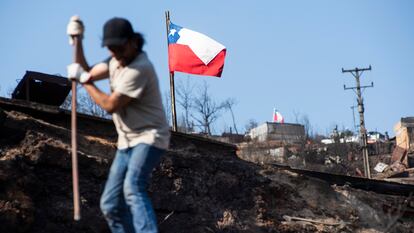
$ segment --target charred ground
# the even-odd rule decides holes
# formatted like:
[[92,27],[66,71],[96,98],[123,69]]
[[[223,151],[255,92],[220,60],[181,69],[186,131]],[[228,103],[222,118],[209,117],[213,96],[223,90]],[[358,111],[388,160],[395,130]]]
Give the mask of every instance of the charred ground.
[[[310,178],[269,166],[262,166],[239,159],[235,154],[235,150],[232,146],[205,141],[180,134],[173,134],[170,150],[155,171],[149,190],[158,218],[160,232],[195,232],[352,232],[413,232],[414,226],[413,216],[405,215],[403,209],[412,204],[407,197],[383,195],[350,188],[346,186],[340,187],[332,186],[320,180]],[[99,209],[99,200],[115,148],[115,130],[110,122],[84,118],[79,121],[79,163],[80,189],[82,208],[82,219],[78,222],[73,221],[72,192],[69,122],[63,113],[45,113],[27,112],[4,107],[0,114],[0,232],[59,232],[63,233],[76,232],[109,232]],[[285,216],[307,218],[320,223],[305,221],[295,221]]]

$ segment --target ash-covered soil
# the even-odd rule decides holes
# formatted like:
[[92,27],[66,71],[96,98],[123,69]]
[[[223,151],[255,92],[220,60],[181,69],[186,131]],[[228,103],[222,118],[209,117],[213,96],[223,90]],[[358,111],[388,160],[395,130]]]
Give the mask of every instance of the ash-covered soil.
[[[154,172],[149,190],[158,218],[160,232],[172,233],[259,232],[414,232],[414,218],[404,211],[414,202],[405,197],[383,195],[345,187],[331,186],[322,181],[301,176],[295,173],[264,166],[260,166],[240,159],[229,149],[177,135],[173,135],[170,149]],[[69,123],[51,118],[40,118],[12,110],[0,111],[0,145],[0,233],[25,232],[38,233],[42,232],[60,233],[83,232],[88,233],[109,232],[99,209],[99,200],[115,148],[115,132],[112,125],[90,122],[80,122],[78,154],[82,218],[79,222],[73,221],[72,188],[70,146],[70,130]],[[298,221],[287,216],[304,218],[305,220]]]

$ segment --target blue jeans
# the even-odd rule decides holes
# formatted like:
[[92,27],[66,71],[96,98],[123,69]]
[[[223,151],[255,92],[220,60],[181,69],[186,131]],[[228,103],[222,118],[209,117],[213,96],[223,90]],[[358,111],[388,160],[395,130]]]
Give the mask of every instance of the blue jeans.
[[138,144],[138,145],[127,149],[117,150],[116,154],[111,166],[108,179],[106,183],[104,191],[101,198],[100,205],[102,211],[107,221],[112,233],[153,233],[158,232],[157,227],[157,222],[156,217],[146,190],[153,168],[158,165],[160,159],[166,151],[146,144]]

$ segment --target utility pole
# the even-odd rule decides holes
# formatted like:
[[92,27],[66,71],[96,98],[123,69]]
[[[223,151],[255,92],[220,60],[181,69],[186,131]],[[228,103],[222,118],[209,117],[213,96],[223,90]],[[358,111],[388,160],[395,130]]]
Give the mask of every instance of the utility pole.
[[354,133],[358,133],[358,126],[355,121],[355,108],[358,106],[354,106],[354,105],[350,107],[352,109],[353,117],[353,131]]
[[371,70],[371,66],[370,64],[369,68],[357,68],[350,70],[344,70],[342,67],[342,73],[350,73],[355,77],[356,83],[356,87],[346,87],[344,84],[344,90],[350,90],[348,89],[356,90],[357,99],[359,116],[360,118],[360,134],[362,145],[362,151],[365,177],[371,179],[369,160],[368,154],[367,139],[367,132],[365,127],[364,112],[364,105],[362,96],[361,92],[361,88],[364,89],[364,88],[373,87],[373,83],[372,81],[370,86],[361,86],[360,83],[360,78],[363,72],[365,71],[369,71]]

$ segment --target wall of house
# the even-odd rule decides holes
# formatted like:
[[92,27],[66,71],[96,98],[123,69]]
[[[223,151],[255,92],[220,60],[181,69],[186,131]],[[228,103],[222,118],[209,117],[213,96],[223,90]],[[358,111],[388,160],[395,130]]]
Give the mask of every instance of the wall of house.
[[256,143],[244,143],[238,144],[238,148],[237,155],[244,160],[256,163],[263,164],[276,163],[283,164],[287,162],[287,157],[288,149],[282,146],[269,143],[260,143],[254,142]]
[[296,143],[300,142],[304,139],[305,133],[304,126],[299,124],[295,124],[285,123],[284,124],[278,123],[267,122],[251,130],[251,135],[252,139],[260,142],[269,141],[282,141],[288,143]]
[[290,143],[295,143],[300,142],[304,139],[305,133],[304,127],[303,125],[295,124],[285,124],[269,123],[268,125],[268,129],[267,140],[273,140],[282,141]]
[[414,152],[414,128],[412,127],[408,127],[407,130],[409,150],[407,151],[411,152]]
[[414,150],[414,123],[410,122],[400,121],[394,126],[394,130],[396,137],[396,146],[398,146],[405,149],[409,152],[413,152]]
[[256,140],[261,142],[266,141],[268,129],[267,123],[263,124],[258,126],[259,127],[254,128],[250,131],[250,135],[253,140]]

